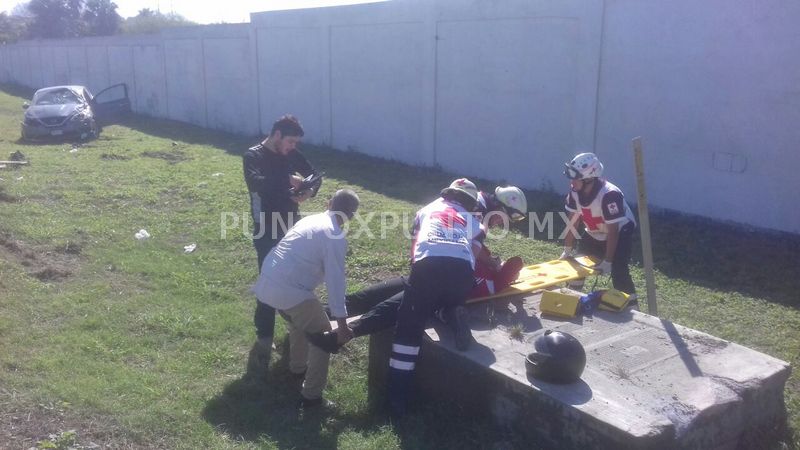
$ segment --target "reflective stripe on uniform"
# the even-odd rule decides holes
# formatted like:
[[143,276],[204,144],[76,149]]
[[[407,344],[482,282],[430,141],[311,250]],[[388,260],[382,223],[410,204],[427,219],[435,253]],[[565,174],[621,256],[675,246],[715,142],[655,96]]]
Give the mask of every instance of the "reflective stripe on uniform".
[[389,362],[390,368],[407,371],[412,371],[415,367],[415,363],[413,362],[400,361],[393,358],[391,358]]
[[398,344],[393,344],[392,351],[400,354],[413,355],[418,355],[420,348],[419,346],[409,346]]

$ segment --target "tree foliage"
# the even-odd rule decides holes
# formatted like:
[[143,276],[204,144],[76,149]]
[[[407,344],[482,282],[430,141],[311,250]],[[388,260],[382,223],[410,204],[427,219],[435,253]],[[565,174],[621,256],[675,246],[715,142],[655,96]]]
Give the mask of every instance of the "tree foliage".
[[117,5],[110,0],[29,0],[26,9],[31,17],[30,22],[27,27],[27,36],[31,38],[65,38],[85,36],[111,35],[117,33],[122,19],[117,12]]
[[9,15],[4,12],[0,13],[0,45],[7,43],[13,43],[23,38],[26,32],[28,26],[29,18],[18,15]]
[[126,34],[142,34],[155,33],[165,28],[180,26],[196,25],[196,23],[188,20],[179,14],[175,13],[170,13],[164,14],[158,11],[154,11],[148,8],[145,8],[140,10],[136,16],[125,19],[121,26],[122,32]]
[[28,28],[29,36],[35,38],[65,38],[82,36],[85,32],[85,25],[81,19],[83,0],[31,0],[28,5],[28,10],[33,14],[33,19]]
[[0,43],[12,43],[24,38],[38,39],[112,35],[121,33],[134,34],[155,33],[165,28],[180,26],[197,25],[179,14],[173,13],[166,14],[147,8],[141,9],[136,16],[124,20],[117,12],[117,5],[111,0],[30,0],[29,2],[18,4],[11,15],[4,13],[0,14]]
[[118,32],[122,19],[116,10],[118,6],[110,0],[87,0],[83,11],[82,18],[86,25],[86,34],[92,36],[97,36],[112,35]]

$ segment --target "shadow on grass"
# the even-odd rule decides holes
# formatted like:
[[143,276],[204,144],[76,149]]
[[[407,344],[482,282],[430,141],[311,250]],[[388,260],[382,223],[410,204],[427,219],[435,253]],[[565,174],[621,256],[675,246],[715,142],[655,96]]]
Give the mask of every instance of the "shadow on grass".
[[[36,90],[29,87],[11,83],[0,83],[0,91],[12,96],[20,97],[24,99],[30,100],[33,96]],[[20,103],[20,109],[22,104]]]
[[[656,270],[671,278],[681,279],[712,290],[738,293],[793,307],[799,307],[800,277],[796,277],[796,268],[800,266],[800,236],[743,227],[669,211],[660,211],[650,216]],[[303,144],[303,151],[314,166],[332,178],[351,186],[379,193],[388,197],[419,205],[431,201],[456,175],[433,168],[419,167],[353,152],[338,151],[328,147]],[[244,137],[207,129],[175,121],[131,115],[122,124],[144,133],[186,143],[208,145],[238,156],[259,141],[259,137]],[[547,212],[563,212],[563,197],[568,187],[565,182],[562,192],[526,190],[530,211],[542,219]],[[539,240],[559,242],[536,230],[536,224],[525,221],[516,228]],[[641,249],[638,230],[635,237],[632,262],[641,266]],[[474,179],[479,188],[488,190],[501,183],[481,179]],[[552,236],[559,237],[565,226],[556,216]],[[629,200],[633,199],[635,193],[628,193]],[[641,292],[646,286],[639,286]]]
[[340,413],[334,408],[322,407],[312,408],[306,411],[298,408],[300,381],[291,377],[288,367],[288,339],[279,345],[282,355],[271,363],[266,380],[254,380],[245,376],[228,384],[218,396],[208,401],[202,413],[204,419],[219,431],[229,435],[232,439],[260,443],[274,443],[279,448],[298,448],[337,449],[338,435],[346,429],[360,431],[378,428],[379,424],[366,415],[349,415]]
[[[723,292],[734,292],[796,308],[800,307],[800,298],[796,295],[800,290],[800,279],[797,275],[797,269],[800,265],[800,236],[791,234],[758,230],[716,222],[703,218],[686,216],[679,213],[660,212],[651,216],[651,223],[654,264],[658,271],[671,278],[681,279],[700,286]],[[637,235],[634,255],[642,255]]]
[[[327,177],[334,178],[352,186],[359,187],[396,199],[418,204],[426,203],[435,199],[439,192],[455,178],[461,175],[447,173],[437,168],[413,166],[399,162],[371,156],[351,151],[342,151],[326,146],[302,143],[301,150],[315,168],[325,173]],[[233,155],[241,155],[250,147],[257,144],[264,137],[254,136],[248,137],[207,129],[201,127],[167,119],[157,119],[136,115],[132,115],[118,123],[146,134],[182,143],[213,146]],[[495,187],[493,183],[487,180],[471,178],[481,188],[487,189]]]

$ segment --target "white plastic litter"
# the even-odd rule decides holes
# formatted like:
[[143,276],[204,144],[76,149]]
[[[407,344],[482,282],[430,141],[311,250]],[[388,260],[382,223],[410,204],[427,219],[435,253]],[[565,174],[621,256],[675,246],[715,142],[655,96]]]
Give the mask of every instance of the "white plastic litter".
[[151,235],[145,230],[144,229],[140,229],[136,234],[135,232],[135,238],[138,240],[142,240],[150,238]]
[[184,252],[187,253],[191,253],[196,249],[197,245],[198,244],[193,243],[185,246],[184,247]]
[[211,175],[213,177],[218,177],[223,175],[223,173],[222,172],[218,172]]
[[17,177],[16,180],[18,181],[22,181],[24,178],[24,176],[19,176],[21,177]]
[[79,151],[78,148],[73,148],[68,152],[71,153],[77,153]]

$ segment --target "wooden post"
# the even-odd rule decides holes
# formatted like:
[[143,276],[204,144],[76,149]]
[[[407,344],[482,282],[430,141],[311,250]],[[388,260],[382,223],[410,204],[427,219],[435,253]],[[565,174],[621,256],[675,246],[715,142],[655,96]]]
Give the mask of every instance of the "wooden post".
[[642,146],[642,141],[641,137],[637,137],[632,140],[635,162],[635,167],[637,182],[638,210],[642,249],[643,253],[643,262],[646,282],[648,313],[657,317],[657,310],[656,289],[654,276],[653,259],[648,207],[643,163]]

